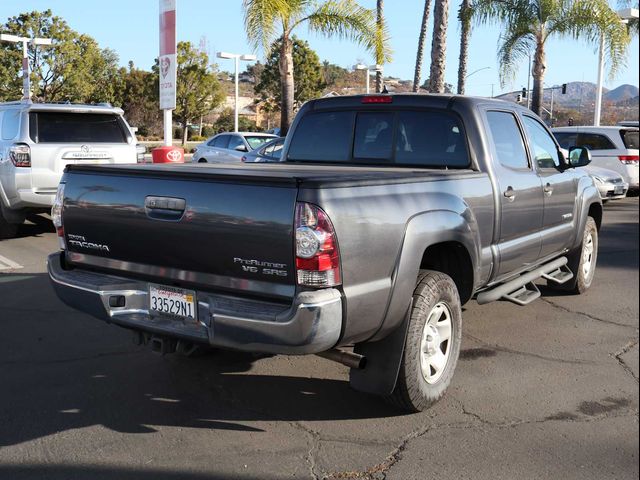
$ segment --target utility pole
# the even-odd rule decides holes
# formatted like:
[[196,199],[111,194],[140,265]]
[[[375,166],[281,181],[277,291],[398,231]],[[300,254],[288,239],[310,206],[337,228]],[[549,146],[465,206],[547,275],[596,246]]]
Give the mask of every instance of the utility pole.
[[22,100],[30,101],[31,97],[30,76],[29,70],[28,49],[28,45],[31,44],[32,46],[39,45],[47,46],[52,44],[52,40],[47,38],[30,38],[7,34],[0,34],[0,41],[4,41],[16,43],[22,43],[22,60],[23,92],[23,96]]

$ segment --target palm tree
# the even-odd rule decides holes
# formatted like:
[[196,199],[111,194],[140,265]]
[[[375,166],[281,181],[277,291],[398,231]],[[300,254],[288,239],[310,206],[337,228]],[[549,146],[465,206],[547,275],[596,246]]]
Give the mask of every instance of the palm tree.
[[[383,12],[384,6],[384,0],[377,0],[376,9],[376,35],[379,37],[376,43],[376,49],[375,56],[377,65],[382,65],[385,61],[385,47],[386,43]],[[375,86],[376,93],[380,93],[382,89],[383,77],[383,72],[377,69],[376,74],[376,88]]]
[[413,86],[413,92],[418,92],[420,87],[422,64],[424,53],[424,46],[426,35],[431,4],[431,0],[425,0],[425,4],[423,14],[417,52]]
[[434,10],[434,26],[432,42],[429,91],[436,93],[443,93],[445,89],[444,75],[446,64],[446,43],[448,20],[449,4],[449,0],[436,0]]
[[286,134],[293,118],[294,95],[293,56],[293,48],[292,33],[298,27],[305,23],[309,30],[326,36],[352,40],[362,45],[369,51],[375,55],[377,51],[377,44],[380,38],[376,33],[375,12],[362,7],[353,0],[328,0],[319,4],[310,0],[243,0],[245,30],[249,40],[256,49],[262,47],[267,53],[276,39],[283,39],[279,43],[280,47],[279,68],[282,90],[281,121],[281,135]]
[[533,88],[531,110],[540,115],[543,92],[543,84],[546,67],[545,46],[548,39],[555,36],[559,37],[582,38],[592,43],[598,43],[602,34],[604,38],[608,55],[611,75],[613,75],[624,62],[625,53],[630,39],[626,28],[617,15],[610,7],[607,0],[513,0],[508,2],[500,0],[476,0],[474,7],[474,15],[479,24],[498,23],[503,27],[498,47],[498,58],[500,65],[500,78],[503,85],[515,74],[518,62],[534,51],[533,68]]
[[461,95],[465,94],[465,84],[467,73],[468,49],[471,31],[471,21],[472,17],[471,0],[462,0],[460,8],[458,12],[458,18],[461,24],[461,31],[460,48],[459,61],[458,76],[457,93]]

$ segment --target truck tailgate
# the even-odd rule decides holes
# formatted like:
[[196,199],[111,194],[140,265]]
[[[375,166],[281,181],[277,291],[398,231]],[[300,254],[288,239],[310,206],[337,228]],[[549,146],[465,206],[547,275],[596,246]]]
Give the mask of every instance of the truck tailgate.
[[295,269],[293,235],[293,221],[297,190],[296,181],[290,177],[270,178],[245,178],[232,172],[228,174],[205,175],[187,171],[161,171],[150,168],[117,169],[73,166],[67,170],[63,218],[68,262],[74,265],[125,273],[157,283],[200,288],[206,290],[232,292],[284,300],[292,298],[295,292]]

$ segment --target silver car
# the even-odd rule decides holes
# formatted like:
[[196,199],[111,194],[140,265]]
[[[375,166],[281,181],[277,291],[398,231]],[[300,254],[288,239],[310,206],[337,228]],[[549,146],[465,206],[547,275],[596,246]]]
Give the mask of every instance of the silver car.
[[242,162],[251,163],[268,163],[281,162],[282,149],[284,145],[285,137],[279,137],[265,144],[259,148],[245,154],[241,159]]
[[629,189],[636,192],[640,189],[639,176],[639,132],[638,128],[619,126],[573,126],[554,128],[552,131],[561,147],[566,148],[573,146],[586,147],[590,149],[592,154],[592,165],[612,170],[620,174],[629,185]]
[[28,214],[48,211],[52,206],[63,171],[67,165],[78,164],[135,163],[145,154],[137,147],[134,133],[123,117],[123,111],[106,104],[94,105],[33,103],[29,101],[0,103],[0,238],[12,237]]
[[609,200],[613,200],[625,198],[629,187],[629,183],[625,182],[622,176],[616,172],[608,169],[598,167],[591,165],[582,168],[594,179],[594,182],[598,190],[603,203]]
[[209,139],[196,147],[193,153],[192,161],[195,163],[239,163],[245,154],[259,148],[267,142],[278,137],[275,135],[263,133],[244,132],[232,133],[221,133]]

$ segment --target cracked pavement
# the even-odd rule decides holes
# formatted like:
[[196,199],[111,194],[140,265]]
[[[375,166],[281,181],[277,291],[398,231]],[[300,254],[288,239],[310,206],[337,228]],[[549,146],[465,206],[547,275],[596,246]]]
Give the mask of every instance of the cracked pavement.
[[220,353],[189,359],[176,356],[161,357],[133,345],[129,333],[68,309],[55,298],[44,272],[44,257],[57,246],[50,225],[42,221],[23,227],[21,238],[0,243],[0,254],[25,267],[0,273],[0,479],[188,479],[386,479],[390,480],[459,479],[638,479],[638,198],[606,204],[597,271],[593,287],[583,296],[567,296],[541,287],[543,298],[524,308],[503,301],[481,307],[474,302],[465,305],[463,347],[454,382],[442,401],[422,414],[406,415],[376,398],[349,390],[346,368],[319,357],[258,357],[235,353]]

